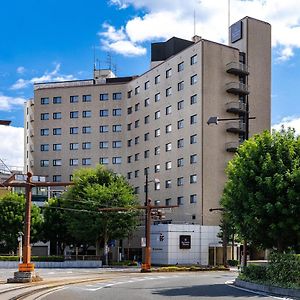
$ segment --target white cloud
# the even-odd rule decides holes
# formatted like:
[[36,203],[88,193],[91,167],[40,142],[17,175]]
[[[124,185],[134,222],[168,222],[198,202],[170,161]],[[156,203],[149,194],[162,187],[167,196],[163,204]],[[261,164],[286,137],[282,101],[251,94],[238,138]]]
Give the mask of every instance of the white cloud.
[[15,108],[22,107],[24,106],[24,101],[25,103],[26,99],[21,97],[13,97],[7,96],[0,94],[0,111],[9,111]]
[[104,40],[103,43],[103,48],[107,50],[111,50],[117,53],[127,56],[136,56],[143,55],[146,53],[146,49],[142,47],[138,46],[135,46],[132,42],[124,40],[122,40],[115,42],[108,43],[108,42]]
[[279,123],[272,125],[272,129],[279,130],[280,130],[283,125],[286,128],[290,128],[288,127],[295,129],[296,134],[299,135],[300,135],[300,117],[291,116],[289,117],[284,117]]
[[0,145],[0,157],[8,167],[23,167],[24,163],[24,128],[15,127],[9,126],[4,126],[0,125],[0,138],[1,142]]
[[[196,33],[201,36],[207,39],[222,42],[227,41],[228,33],[227,29],[228,25],[228,0],[220,0],[216,1],[208,0],[193,0],[185,1],[183,6],[183,0],[110,0],[109,2],[121,9],[131,6],[144,13],[138,17],[134,16],[118,29],[110,25],[105,28],[102,34],[106,39],[106,46],[117,42],[111,37],[117,33],[121,33],[119,41],[126,41],[137,47],[142,46],[141,43],[162,38],[164,39],[176,36],[187,39],[191,38],[194,30],[193,26],[194,22],[193,18],[194,10],[196,14]],[[269,22],[272,26],[272,43],[277,51],[279,61],[286,61],[294,55],[295,49],[300,48],[300,18],[299,14],[300,8],[300,0],[247,0],[231,0],[231,24],[245,16],[249,16]],[[119,53],[122,53],[122,49],[119,49]]]
[[13,90],[17,90],[25,88],[29,86],[34,83],[48,82],[53,81],[62,81],[75,80],[76,78],[72,75],[68,75],[60,74],[60,70],[61,64],[57,63],[56,62],[54,70],[50,72],[46,71],[42,76],[38,77],[34,77],[30,79],[25,79],[21,78],[16,81],[11,87],[10,89]]
[[17,73],[19,74],[23,74],[26,70],[23,66],[19,66],[17,69]]

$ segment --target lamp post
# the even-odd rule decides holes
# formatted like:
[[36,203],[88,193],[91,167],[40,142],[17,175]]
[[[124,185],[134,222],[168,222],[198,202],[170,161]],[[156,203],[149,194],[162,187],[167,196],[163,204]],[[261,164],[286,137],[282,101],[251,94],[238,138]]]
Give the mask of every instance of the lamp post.
[[22,243],[23,237],[22,239],[23,233],[24,232],[18,232],[18,236],[19,252],[19,263],[22,263]]

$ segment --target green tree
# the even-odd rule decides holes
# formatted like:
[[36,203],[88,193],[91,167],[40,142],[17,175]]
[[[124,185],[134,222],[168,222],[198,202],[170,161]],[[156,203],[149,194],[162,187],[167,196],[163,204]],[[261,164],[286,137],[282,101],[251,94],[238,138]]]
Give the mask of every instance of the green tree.
[[[104,246],[104,256],[107,264],[107,257],[108,241],[125,237],[136,227],[138,212],[132,208],[138,204],[136,196],[133,189],[128,183],[124,177],[104,168],[100,165],[93,169],[89,168],[79,169],[74,173],[73,178],[75,185],[70,187],[64,195],[64,207],[74,209],[74,211],[66,211],[68,228],[75,238],[86,243],[96,242],[97,248],[98,249],[101,241]],[[116,207],[122,207],[130,209],[126,211],[98,211],[102,208],[113,208]]]
[[234,157],[229,163],[227,169],[228,181],[226,182],[222,199],[222,204],[234,223],[238,232],[242,238],[259,247],[266,248],[276,248],[280,251],[290,248],[298,248],[300,240],[300,224],[299,220],[300,212],[300,139],[296,137],[294,130],[282,128],[280,132],[273,131],[272,134],[266,131],[259,135],[255,135],[241,146]]
[[[23,195],[19,195],[15,193],[10,193],[1,198],[0,199],[0,244],[1,250],[5,253],[11,252],[16,250],[18,245],[18,232],[24,232],[25,203],[25,199]],[[40,212],[40,210],[36,205],[32,205],[31,212],[31,242],[35,242],[39,239],[43,221],[43,218]]]

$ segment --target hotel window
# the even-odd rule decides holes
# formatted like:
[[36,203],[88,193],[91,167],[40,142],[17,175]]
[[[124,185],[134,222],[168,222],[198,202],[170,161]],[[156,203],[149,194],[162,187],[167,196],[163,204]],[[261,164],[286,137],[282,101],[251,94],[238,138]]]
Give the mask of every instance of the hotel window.
[[56,112],[54,113],[53,114],[53,119],[61,119],[62,117],[62,113],[60,112]]
[[192,56],[190,60],[190,64],[192,65],[197,63],[197,54],[196,54]]
[[109,115],[109,110],[107,109],[104,109],[100,110],[100,114],[99,112],[100,117],[108,117]]
[[177,148],[181,148],[184,147],[184,139],[183,138],[178,140],[177,141]]
[[135,161],[139,161],[139,155],[141,154],[137,153],[135,155]]
[[156,146],[154,150],[154,154],[157,155],[161,154],[160,153],[160,146]]
[[184,197],[183,196],[179,196],[178,198],[177,196],[177,205],[179,205],[179,206],[184,204]]
[[155,114],[155,119],[159,119],[160,117],[160,111],[156,111]]
[[144,134],[144,141],[148,141],[150,136],[149,132],[148,132]]
[[139,144],[139,136],[137,137],[135,137],[134,141],[136,145]]
[[172,150],[172,144],[171,143],[167,143],[165,146],[165,151],[167,152]]
[[167,106],[166,109],[166,115],[168,115],[172,113],[172,106],[170,105],[171,106]]
[[150,105],[150,99],[148,98],[147,97],[144,101],[144,106],[146,107]]
[[62,178],[62,176],[60,175],[53,175],[53,182],[61,182]]
[[40,151],[45,152],[45,151],[49,151],[49,144],[41,144],[40,147]]
[[166,97],[170,96],[172,93],[172,88],[170,87],[166,89]]
[[122,142],[120,141],[113,141],[112,144],[112,148],[121,148],[122,146]]
[[166,180],[165,183],[165,188],[171,188],[172,184],[171,185],[171,180]]
[[144,175],[150,174],[149,173],[149,167],[145,167],[147,168],[144,168]]
[[112,131],[115,132],[121,132],[122,130],[122,125],[118,124],[112,126]]
[[140,86],[137,86],[135,89],[135,95],[139,94],[140,90]]
[[160,129],[159,128],[155,130],[155,137],[159,137],[160,135]]
[[58,143],[60,144],[53,144],[53,151],[61,151],[62,149],[62,144]]
[[191,105],[197,103],[197,94],[193,95],[192,95],[190,99],[191,100],[190,103]]
[[127,124],[127,130],[130,131],[131,131],[132,127],[132,123],[128,123],[130,124]]
[[70,150],[78,150],[79,148],[79,143],[70,143],[69,147],[70,145]]
[[171,68],[167,70],[166,73],[166,78],[167,78],[171,77],[172,73],[172,69]]
[[197,79],[197,74],[196,74],[192,76],[191,75],[190,81],[191,85],[193,85],[197,83],[198,77]]
[[177,109],[180,110],[184,108],[184,100],[182,100],[178,102],[177,105]]
[[108,101],[109,99],[109,97],[108,93],[102,93],[104,94],[100,94],[100,101]]
[[178,160],[177,158],[177,167],[181,167],[184,166],[184,159],[183,158],[179,158]]
[[191,175],[190,176],[190,183],[192,184],[197,182],[197,175],[195,174]]
[[79,128],[77,127],[70,127],[70,134],[78,134],[79,130]]
[[122,100],[122,93],[120,92],[116,92],[118,93],[113,93],[113,100]]
[[148,115],[144,117],[144,124],[148,124],[150,119],[150,116]]
[[49,104],[49,98],[47,97],[43,97],[45,98],[41,98],[41,105],[45,105]]
[[154,190],[155,189],[156,190],[160,190],[160,182],[155,182]]
[[139,126],[140,120],[136,120],[135,123],[135,128],[138,128]]
[[41,120],[49,120],[49,113],[42,113],[41,116]]
[[165,167],[166,170],[170,170],[172,167],[172,163],[173,162],[170,161],[166,162]]
[[132,177],[132,172],[128,172],[127,175],[127,179],[131,179]]
[[184,126],[184,119],[182,119],[177,122],[177,127],[178,129],[182,129]]
[[99,159],[99,163],[103,165],[105,165],[109,164],[109,158],[107,157],[100,157]]
[[100,141],[99,144],[99,148],[101,149],[105,149],[109,148],[109,142],[107,141]]
[[155,84],[161,83],[160,82],[160,75],[157,75],[155,78]]
[[47,128],[43,129],[41,129],[41,136],[48,136],[49,134],[49,129]]
[[132,107],[128,107],[127,109],[127,113],[128,115],[132,113]]
[[53,128],[53,135],[61,135],[62,133],[62,129],[60,128]]
[[178,91],[180,91],[184,89],[184,81],[182,81],[178,83]]
[[49,160],[41,160],[40,162],[40,166],[43,167],[48,167],[49,165]]
[[131,98],[132,96],[132,90],[131,90],[127,92],[127,98]]
[[190,164],[191,164],[197,163],[197,154],[194,154],[190,156]]
[[127,163],[131,163],[132,161],[132,156],[128,156],[127,159]]
[[77,111],[71,111],[70,114],[70,118],[78,118],[79,116],[79,112]]
[[112,159],[112,163],[115,164],[121,164],[122,162],[122,157],[113,157]]
[[62,160],[60,159],[54,159],[53,162],[53,166],[61,166],[62,164]]
[[79,99],[78,95],[73,95],[75,96],[70,96],[70,103],[78,103]]
[[139,170],[135,170],[134,173],[135,178],[138,178],[139,176]]
[[109,126],[107,125],[101,125],[99,128],[100,133],[107,133],[109,130]]
[[166,206],[170,206],[171,204],[171,198],[167,198],[166,200],[165,198],[165,204]]
[[77,159],[70,159],[69,161],[69,165],[72,166],[78,166],[79,162],[79,160]]
[[138,187],[134,187],[134,192],[135,194],[139,194],[140,190],[140,188]]
[[132,139],[129,139],[127,142],[127,146],[130,147],[132,146]]
[[62,103],[62,98],[60,97],[53,97],[53,104],[58,104]]
[[193,134],[195,135],[190,136],[190,144],[196,144],[197,142],[197,134]]
[[82,144],[82,148],[83,150],[87,150],[91,149],[91,142],[83,142]]
[[83,158],[82,161],[82,165],[91,165],[91,158]]
[[155,94],[155,102],[161,101],[160,100],[160,93],[156,93],[158,94]]
[[138,111],[140,107],[140,104],[138,103],[136,104],[135,105],[135,111]]
[[149,158],[150,152],[149,150],[145,150],[144,153],[144,158]]
[[197,201],[197,195],[196,194],[192,194],[191,196],[190,194],[190,203],[196,203]]
[[92,112],[89,110],[85,111],[82,112],[82,117],[85,118],[90,118],[92,116]]
[[183,177],[179,177],[178,179],[177,177],[177,186],[183,186],[184,184],[184,178]]
[[173,125],[169,124],[167,125],[166,126],[166,133],[171,133],[172,131],[172,126]]
[[160,171],[160,164],[156,164],[154,168],[154,172],[157,173],[161,172]]
[[144,84],[144,89],[147,90],[149,89],[150,85],[150,81],[146,81]]
[[190,124],[194,124],[197,123],[197,114],[193,115],[190,117]]
[[182,62],[178,64],[178,72],[180,72],[184,70],[184,62]]
[[85,134],[90,134],[92,130],[91,127],[92,126],[83,126],[82,129],[82,133]]
[[83,95],[82,97],[82,101],[85,102],[91,102],[92,100],[92,96],[90,95]]

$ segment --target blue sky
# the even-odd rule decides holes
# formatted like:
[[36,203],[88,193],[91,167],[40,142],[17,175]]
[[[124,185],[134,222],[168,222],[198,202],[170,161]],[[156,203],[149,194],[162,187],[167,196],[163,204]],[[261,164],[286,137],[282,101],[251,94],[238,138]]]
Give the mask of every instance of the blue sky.
[[[150,43],[154,41],[161,41],[175,35],[179,37],[190,39],[193,35],[193,14],[196,13],[196,33],[204,38],[225,43],[227,38],[228,14],[228,0],[189,0],[184,2],[180,0],[100,0],[81,1],[77,0],[25,0],[12,0],[1,3],[0,16],[0,32],[1,36],[0,53],[0,119],[13,120],[10,128],[0,127],[0,156],[8,165],[22,165],[23,157],[23,102],[33,96],[33,82],[84,79],[92,77],[94,46],[97,60],[101,67],[108,67],[108,53],[119,77],[123,76],[142,73],[149,67]],[[293,126],[300,132],[300,107],[298,103],[297,87],[299,83],[300,61],[300,0],[231,0],[230,20],[231,24],[246,15],[268,21],[272,26],[272,125],[276,127],[282,123]]]

